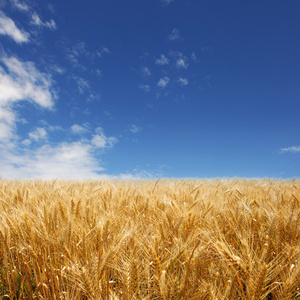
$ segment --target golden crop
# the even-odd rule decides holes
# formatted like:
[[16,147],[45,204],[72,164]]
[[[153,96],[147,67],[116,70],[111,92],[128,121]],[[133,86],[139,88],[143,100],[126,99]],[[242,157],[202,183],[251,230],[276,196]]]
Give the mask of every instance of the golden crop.
[[98,181],[94,180],[76,181],[18,181],[0,180],[0,298],[5,299],[163,299],[298,299],[300,284],[300,182],[296,180],[257,180],[235,179],[195,180],[170,180],[155,181]]

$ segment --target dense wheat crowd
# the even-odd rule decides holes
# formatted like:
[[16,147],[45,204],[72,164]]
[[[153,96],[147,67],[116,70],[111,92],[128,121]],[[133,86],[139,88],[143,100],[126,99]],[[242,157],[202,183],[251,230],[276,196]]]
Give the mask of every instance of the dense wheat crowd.
[[300,182],[296,180],[271,180],[218,179],[214,180],[104,181],[89,180],[83,181],[20,181],[0,180],[0,296],[4,299],[222,299],[296,299],[300,293]]

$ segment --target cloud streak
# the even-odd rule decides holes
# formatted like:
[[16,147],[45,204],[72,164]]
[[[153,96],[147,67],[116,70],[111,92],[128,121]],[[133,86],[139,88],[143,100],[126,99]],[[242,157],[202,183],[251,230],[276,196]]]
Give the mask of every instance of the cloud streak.
[[46,21],[48,22],[43,22],[40,18],[37,13],[34,12],[32,16],[32,19],[31,24],[32,24],[39,27],[45,27],[51,30],[55,30],[57,27],[55,22],[53,21],[55,20]]
[[0,12],[0,34],[9,36],[11,38],[17,43],[22,44],[20,43],[25,43],[29,42],[29,37],[30,37],[29,33],[26,32],[19,29],[16,25],[13,20],[6,16],[4,13]]
[[15,8],[16,8],[21,11],[25,11],[26,12],[30,10],[29,6],[28,5],[17,0],[11,0],[11,2]]
[[52,83],[51,78],[47,75],[38,71],[33,62],[23,62],[15,57],[2,57],[0,61],[6,69],[0,67],[0,105],[2,105],[21,100],[26,100],[34,102],[44,108],[52,108],[54,104],[53,101],[53,96],[50,91],[50,88]]
[[300,153],[300,146],[291,146],[293,147],[282,148],[280,149],[280,153]]

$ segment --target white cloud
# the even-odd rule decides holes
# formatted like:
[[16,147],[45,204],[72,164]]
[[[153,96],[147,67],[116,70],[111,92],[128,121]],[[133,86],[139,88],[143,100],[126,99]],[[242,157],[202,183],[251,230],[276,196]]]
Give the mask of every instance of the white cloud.
[[169,77],[162,77],[164,78],[160,78],[159,83],[158,81],[157,86],[162,87],[160,88],[164,88],[169,84],[170,80]]
[[77,134],[80,135],[85,133],[89,130],[84,126],[76,124],[75,124],[71,126],[71,130],[73,134]]
[[107,144],[106,138],[104,136],[100,135],[94,135],[92,140],[91,141],[94,146],[98,148],[105,148]]
[[7,35],[12,38],[15,42],[19,43],[28,42],[29,40],[29,35],[27,32],[23,31],[22,31],[15,25],[14,21],[5,15],[3,14],[5,13],[0,12],[0,34],[5,35]]
[[139,88],[143,90],[145,91],[143,92],[147,92],[146,93],[150,91],[150,86],[145,84],[141,84],[140,86],[139,84]]
[[188,85],[188,79],[180,77],[178,80],[178,82],[182,85],[180,86],[184,86]]
[[[96,131],[91,140],[87,139],[78,141],[57,143],[54,145],[47,143],[36,149],[25,149],[15,144],[14,148],[8,148],[3,144],[0,143],[0,176],[3,178],[14,178],[18,179],[27,178],[42,178],[40,179],[57,178],[80,179],[87,178],[110,178],[107,174],[98,174],[105,170],[99,164],[99,159],[96,155],[97,151],[112,148],[117,141],[116,137],[107,137],[100,126]],[[28,139],[20,143],[24,146],[29,146],[32,142]],[[39,139],[38,133],[36,138]],[[35,137],[33,134],[31,137]]]
[[38,141],[42,139],[46,139],[47,137],[47,132],[44,128],[40,127],[38,128],[37,128],[33,131],[28,134],[28,136],[29,136],[31,140]]
[[32,19],[31,24],[35,25],[36,26],[50,28],[48,29],[55,30],[57,28],[55,23],[54,20],[52,20],[45,22],[42,21],[36,12],[34,12],[32,16]]
[[93,135],[93,137],[91,141],[91,144],[95,147],[99,149],[112,148],[114,145],[118,140],[117,138],[113,137],[107,137],[104,133],[103,129],[100,127],[99,126],[96,130],[96,133],[98,134]]
[[165,65],[169,64],[169,59],[163,54],[162,53],[159,59],[156,59],[155,63],[158,65]]
[[291,146],[293,147],[281,148],[280,151],[282,153],[287,153],[285,152],[296,153],[300,153],[300,146]]
[[187,63],[185,58],[179,58],[176,62],[177,69],[178,67],[179,69],[182,68],[187,69],[188,67],[188,63]]
[[147,77],[150,76],[151,76],[151,72],[149,68],[147,67],[142,67],[141,71],[143,75]]
[[141,131],[141,128],[138,126],[134,124],[132,125],[131,125],[129,130],[133,133],[137,133]]
[[1,170],[0,176],[4,178],[14,178],[18,179],[27,178],[39,178],[43,179],[58,178],[78,179],[81,178],[94,178],[99,177],[98,172],[103,171],[103,168],[98,166],[98,162],[91,152],[91,146],[81,142],[68,143],[64,142],[54,146],[47,144],[34,151],[27,151],[19,155],[0,149],[1,156],[0,160]]
[[175,41],[179,39],[180,38],[179,31],[177,28],[174,28],[171,33],[168,37],[169,40],[171,41]]
[[29,62],[22,62],[14,57],[2,57],[0,60],[3,66],[2,68],[0,64],[0,142],[6,142],[9,140],[14,138],[14,133],[18,120],[16,114],[13,110],[13,104],[19,101],[24,101],[24,100],[32,102],[43,108],[50,109],[54,106],[53,96],[50,90],[52,82],[50,77],[45,74],[38,71],[33,63]]
[[5,65],[7,71],[0,67],[0,106],[13,102],[21,100],[25,100],[32,101],[44,108],[51,108],[54,104],[52,99],[52,95],[50,91],[51,84],[52,82],[50,77],[45,74],[38,71],[32,62],[22,62],[14,57],[6,58],[8,57],[3,57],[0,61]]

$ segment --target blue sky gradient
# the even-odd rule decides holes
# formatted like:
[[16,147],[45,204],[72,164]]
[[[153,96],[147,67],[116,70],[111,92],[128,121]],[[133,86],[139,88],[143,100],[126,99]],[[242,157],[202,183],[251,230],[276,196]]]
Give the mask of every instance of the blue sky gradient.
[[1,0],[0,5],[0,177],[5,178],[142,178],[173,177],[177,178],[196,177],[258,177],[287,178],[299,177],[300,163],[300,39],[300,2],[295,0],[286,1],[190,0],[107,0],[71,1]]

